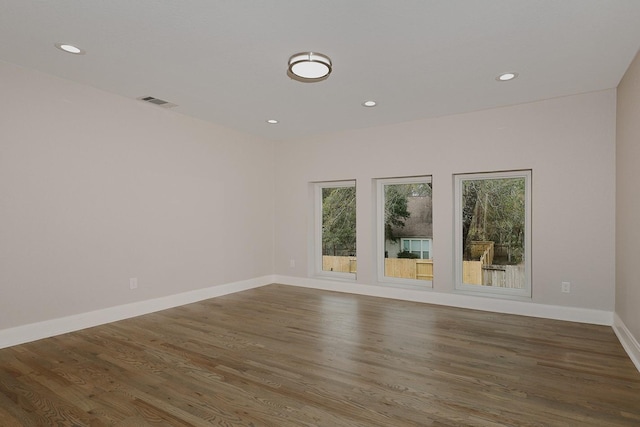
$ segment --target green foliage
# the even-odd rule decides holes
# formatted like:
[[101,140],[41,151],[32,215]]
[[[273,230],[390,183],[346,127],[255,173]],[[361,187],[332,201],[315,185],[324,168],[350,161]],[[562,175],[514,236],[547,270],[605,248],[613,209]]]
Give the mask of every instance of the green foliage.
[[[340,256],[355,255],[356,251],[356,186],[346,187],[326,187],[322,189],[322,240],[323,254]],[[389,241],[397,238],[392,234],[393,227],[404,227],[406,219],[410,217],[407,198],[411,196],[431,196],[431,184],[419,183],[417,184],[398,184],[385,186],[385,236]]]
[[509,255],[514,257],[513,262],[520,262],[524,249],[525,219],[525,178],[498,178],[496,179],[483,179],[463,181],[462,219],[463,223],[463,246],[466,252],[470,241],[490,241],[509,247]]
[[322,243],[324,255],[351,255],[356,253],[356,189],[354,185],[349,187],[335,187],[331,188],[327,187],[322,189],[322,204],[323,216]]
[[410,213],[408,210],[408,200],[407,200],[410,189],[408,185],[398,184],[400,185],[387,185],[384,187],[385,191],[385,204],[384,208],[385,230],[385,238],[388,240],[395,240],[396,238],[393,233],[393,227],[405,227],[405,219],[410,218]]
[[385,205],[384,209],[385,221],[385,239],[392,241],[398,238],[393,232],[394,227],[400,228],[405,226],[405,221],[411,214],[408,210],[408,197],[422,197],[431,196],[431,183],[413,183],[411,184],[394,184],[385,186]]
[[397,258],[417,259],[420,258],[420,256],[411,252],[407,251],[402,251],[397,254]]

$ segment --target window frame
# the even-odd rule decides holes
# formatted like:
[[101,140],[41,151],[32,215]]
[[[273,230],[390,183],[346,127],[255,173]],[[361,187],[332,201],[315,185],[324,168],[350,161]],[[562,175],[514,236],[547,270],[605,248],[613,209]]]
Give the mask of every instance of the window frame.
[[[462,293],[510,299],[532,299],[531,248],[532,235],[531,230],[532,204],[532,169],[520,170],[488,172],[453,174],[454,190],[454,277],[455,291]],[[524,266],[524,285],[522,289],[467,284],[463,283],[462,213],[462,185],[464,181],[487,179],[509,179],[512,178],[525,178],[525,219]]]
[[[375,198],[376,222],[376,259],[375,263],[377,270],[377,278],[379,283],[399,287],[405,287],[423,289],[433,289],[433,280],[427,281],[427,280],[399,278],[385,275],[385,221],[384,217],[385,203],[385,198],[384,189],[386,185],[411,184],[430,183],[433,191],[433,175],[423,175],[421,176],[398,177],[392,178],[379,178],[375,179],[376,196]],[[433,254],[433,235],[431,238],[430,256]]]
[[[328,278],[355,282],[357,278],[357,268],[355,273],[328,271],[323,270],[323,255],[322,240],[323,218],[323,200],[322,193],[324,188],[335,188],[354,187],[356,194],[356,214],[357,212],[357,182],[354,178],[353,180],[327,181],[314,183],[314,262],[314,275],[318,277]],[[357,259],[357,213],[356,215],[356,261]]]

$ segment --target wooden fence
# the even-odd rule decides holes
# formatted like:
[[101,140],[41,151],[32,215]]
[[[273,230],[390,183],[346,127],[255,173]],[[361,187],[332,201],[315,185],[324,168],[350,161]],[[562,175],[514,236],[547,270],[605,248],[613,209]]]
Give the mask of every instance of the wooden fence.
[[466,284],[481,285],[485,284],[483,272],[483,268],[493,263],[495,245],[493,241],[473,241],[469,243],[469,248],[470,254],[473,259],[478,259],[478,261],[463,261],[463,283]]
[[524,265],[483,265],[481,261],[463,261],[463,283],[467,284],[521,289],[524,288],[525,282]]
[[493,263],[495,248],[495,243],[492,241],[473,241],[469,243],[470,255],[472,259],[478,259],[484,265],[488,265]]
[[355,257],[339,256],[323,256],[323,265],[322,267],[323,271],[330,271],[352,273],[356,273],[357,269],[357,261]]
[[[433,280],[433,260],[429,259],[422,260],[420,259],[409,259],[385,258],[385,276],[389,277],[413,279],[430,281]],[[323,256],[323,271],[332,271],[339,272],[356,273],[357,269],[357,262],[355,257]]]
[[483,285],[488,286],[510,288],[523,289],[525,285],[524,265],[492,265],[483,267]]
[[[468,284],[523,289],[525,282],[524,265],[494,265],[486,264],[485,258],[481,261],[463,261],[463,283]],[[390,277],[433,281],[433,260],[385,258],[385,276]],[[329,271],[353,273],[357,273],[357,257],[323,256],[323,271]]]
[[385,258],[385,268],[384,273],[386,277],[402,278],[432,281],[433,279],[433,260],[429,259],[417,259],[395,258]]
[[483,266],[481,261],[463,261],[463,274],[462,283],[467,284],[478,285],[482,285],[483,276],[482,275],[482,266]]

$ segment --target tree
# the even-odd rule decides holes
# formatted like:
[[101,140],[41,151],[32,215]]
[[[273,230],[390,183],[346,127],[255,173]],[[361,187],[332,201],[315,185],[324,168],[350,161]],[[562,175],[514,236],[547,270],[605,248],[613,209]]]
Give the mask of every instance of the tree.
[[324,255],[333,255],[356,254],[356,190],[354,185],[347,187],[327,187],[322,189],[322,243]]
[[[322,246],[324,255],[351,255],[356,253],[356,186],[347,187],[328,187],[322,188]],[[385,206],[384,217],[385,237],[388,241],[397,239],[393,234],[393,227],[404,227],[406,219],[410,217],[408,209],[408,197],[425,197],[431,195],[431,183],[414,183],[410,184],[394,184],[385,186]]]
[[525,180],[521,178],[500,178],[496,179],[489,179],[469,180],[463,182],[462,220],[463,224],[463,248],[468,254],[468,245],[473,240],[491,241],[508,247],[509,261],[520,261],[524,250],[525,206]]
[[396,240],[397,238],[393,232],[393,227],[405,227],[405,219],[410,218],[410,213],[408,210],[408,195],[410,191],[407,184],[399,184],[397,185],[387,185],[384,187],[385,197],[384,216],[385,238],[387,240]]
[[462,247],[465,252],[468,250],[469,232],[474,217],[474,213],[478,198],[478,186],[480,181],[464,181],[462,199],[462,231],[463,243]]
[[430,197],[432,188],[430,183],[413,183],[409,184],[394,184],[385,186],[385,201],[384,212],[385,240],[396,241],[398,237],[393,232],[394,228],[401,228],[405,226],[405,220],[409,218],[411,214],[408,209],[408,197]]

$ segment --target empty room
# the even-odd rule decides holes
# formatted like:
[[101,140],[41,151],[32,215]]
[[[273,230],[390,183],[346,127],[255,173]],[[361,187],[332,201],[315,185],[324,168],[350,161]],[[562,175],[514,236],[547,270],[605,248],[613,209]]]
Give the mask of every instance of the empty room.
[[0,0],[0,426],[640,426],[640,275],[639,271],[640,213],[640,2],[636,0],[266,0],[262,1],[90,0]]

